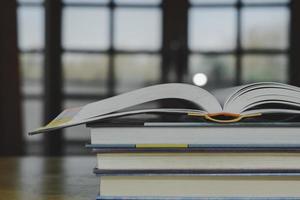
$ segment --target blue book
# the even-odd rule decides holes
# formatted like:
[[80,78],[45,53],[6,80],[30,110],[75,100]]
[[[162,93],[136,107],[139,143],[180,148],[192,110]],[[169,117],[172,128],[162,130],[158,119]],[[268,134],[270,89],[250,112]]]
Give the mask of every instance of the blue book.
[[115,196],[117,197],[109,196],[102,196],[98,195],[96,198],[96,200],[299,200],[299,198],[297,197],[271,197],[273,198],[265,197],[179,197],[181,198],[173,197],[154,197],[156,196],[150,197],[121,197]]

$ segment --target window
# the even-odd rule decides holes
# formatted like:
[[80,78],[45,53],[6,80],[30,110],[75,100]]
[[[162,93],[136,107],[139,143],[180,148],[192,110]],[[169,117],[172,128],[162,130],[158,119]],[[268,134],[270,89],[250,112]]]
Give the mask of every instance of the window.
[[[151,84],[159,83],[161,36],[161,16],[160,1],[149,0],[140,2],[140,1],[119,0],[114,2],[92,0],[94,1],[65,0],[63,11],[63,45],[64,51],[63,55],[64,91],[66,93],[65,106],[66,107],[83,105],[96,99],[102,98]],[[84,139],[88,142],[89,136],[88,130],[84,129],[67,129],[66,134],[66,140],[80,140]]]
[[20,0],[17,11],[19,51],[20,51],[19,58],[21,70],[22,86],[22,91],[24,98],[22,106],[23,110],[24,138],[29,142],[41,140],[41,136],[31,137],[27,136],[28,131],[35,127],[40,127],[43,123],[43,103],[42,99],[43,91],[43,65],[44,59],[43,55],[44,41],[44,9],[42,0]]
[[[288,72],[289,62],[288,58],[289,42],[290,2],[286,0],[267,0],[263,1],[251,0],[186,0],[187,8],[168,7],[173,10],[173,14],[180,10],[182,18],[187,18],[173,22],[166,22],[164,17],[172,19],[167,13],[162,0],[62,0],[62,50],[63,90],[64,96],[62,100],[64,107],[80,106],[90,102],[142,87],[159,83],[163,80],[172,81],[180,72],[184,82],[192,83],[195,74],[202,73],[207,76],[208,82],[204,87],[208,89],[231,86],[258,81],[276,81],[285,82],[289,81]],[[44,60],[44,0],[18,0],[18,20],[20,59],[23,82],[22,86],[24,97],[23,105],[24,113],[25,133],[43,123],[43,102]],[[88,130],[82,127],[66,129],[65,136],[67,143],[67,152],[74,153],[74,148],[69,144],[79,144],[81,148],[89,139]],[[169,43],[164,41],[164,31],[175,31],[178,26],[187,30],[181,32],[187,40],[183,39],[174,34],[177,41],[172,41],[173,46],[165,48]],[[41,136],[26,137],[27,141],[36,144],[41,140]],[[171,68],[181,67],[182,63],[189,63],[186,70],[176,70]],[[176,58],[182,54],[187,55],[182,57],[184,61]],[[172,53],[166,55],[166,49]]]
[[288,82],[288,62],[287,58],[288,52],[289,8],[289,0],[270,0],[266,1],[240,0],[215,0],[211,1],[205,0],[192,0],[189,12],[189,47],[190,51],[189,62],[188,82],[192,82],[193,76],[197,73],[204,73],[208,78],[206,88],[212,88],[225,87],[259,81],[271,81]]

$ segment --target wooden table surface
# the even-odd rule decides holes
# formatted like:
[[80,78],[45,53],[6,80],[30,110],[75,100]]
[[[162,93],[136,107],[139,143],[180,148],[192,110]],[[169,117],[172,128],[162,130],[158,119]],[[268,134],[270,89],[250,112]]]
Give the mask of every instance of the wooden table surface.
[[72,200],[90,200],[95,199],[99,189],[99,179],[92,173],[92,169],[96,166],[96,156],[71,156],[69,157],[56,158],[34,157],[0,157],[0,200]]

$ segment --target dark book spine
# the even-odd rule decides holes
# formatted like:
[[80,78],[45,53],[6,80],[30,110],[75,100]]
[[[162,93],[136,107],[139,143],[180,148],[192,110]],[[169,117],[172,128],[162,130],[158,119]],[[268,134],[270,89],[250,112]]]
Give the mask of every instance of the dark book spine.
[[100,196],[97,196],[96,200],[299,200],[299,198],[295,197],[160,197],[154,196],[150,197],[142,196],[130,196],[126,197],[114,196],[104,196],[98,195]]
[[197,152],[228,152],[237,153],[260,152],[264,153],[265,152],[280,152],[293,153],[300,152],[300,146],[273,146],[249,145],[245,146],[239,145],[201,145],[203,146],[197,145],[189,145],[185,148],[138,148],[134,145],[120,144],[122,145],[93,145],[89,144],[85,147],[89,149],[94,153],[152,153],[150,152],[157,153],[164,153]]
[[137,175],[152,176],[158,175],[173,176],[283,176],[296,177],[300,177],[300,169],[153,169],[155,170],[149,169],[126,170],[106,170],[94,168],[93,172],[98,176],[115,176],[124,175],[133,176]]

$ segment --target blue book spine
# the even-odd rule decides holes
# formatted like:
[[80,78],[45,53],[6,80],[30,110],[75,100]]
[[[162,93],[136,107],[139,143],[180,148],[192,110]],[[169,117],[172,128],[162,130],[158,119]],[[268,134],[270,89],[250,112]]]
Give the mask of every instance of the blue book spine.
[[96,198],[96,200],[299,200],[299,197],[158,197],[152,196],[154,197],[138,196],[123,197],[117,196],[104,196],[98,195]]

